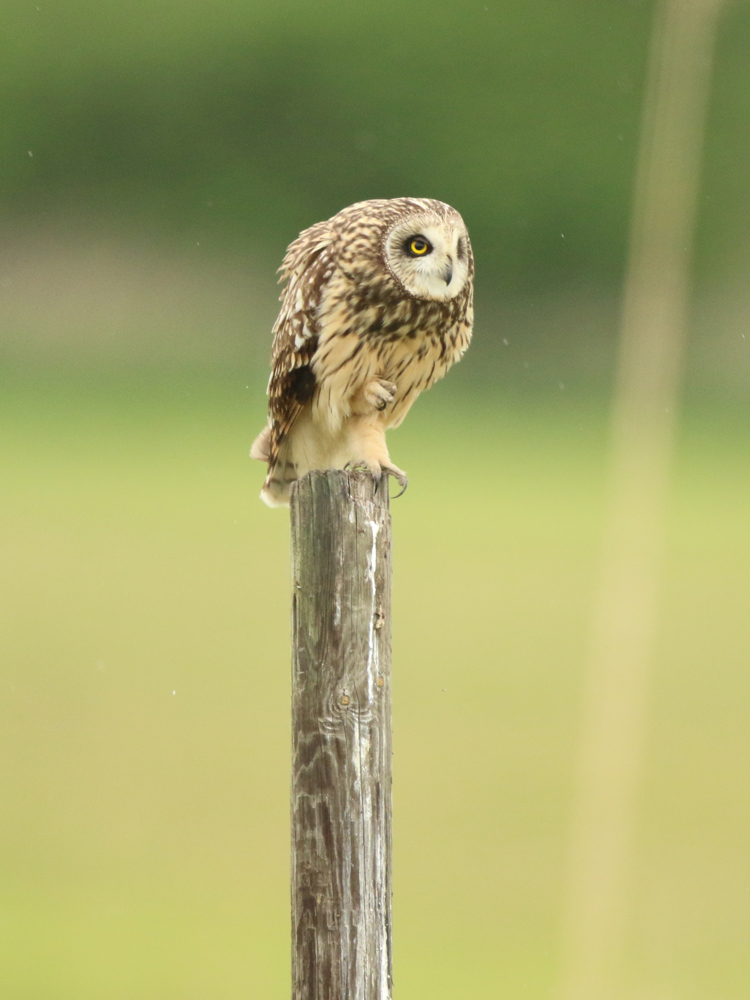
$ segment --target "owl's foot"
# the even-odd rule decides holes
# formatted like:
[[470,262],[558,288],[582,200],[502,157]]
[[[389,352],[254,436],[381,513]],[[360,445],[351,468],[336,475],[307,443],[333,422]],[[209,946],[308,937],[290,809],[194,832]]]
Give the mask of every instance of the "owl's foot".
[[408,485],[408,477],[401,469],[389,463],[382,464],[375,461],[361,460],[351,460],[345,467],[345,471],[365,471],[371,473],[376,481],[376,493],[384,477],[391,476],[397,479],[402,490],[391,499],[395,499],[403,495]]
[[373,475],[379,482],[382,473],[380,463],[363,459],[355,459],[347,463],[344,467],[344,471],[359,471],[368,472]]
[[391,464],[382,464],[382,475],[388,476],[389,475],[397,479],[398,482],[402,490],[391,499],[396,499],[404,494],[408,486],[408,477],[404,471]]
[[381,411],[385,409],[388,404],[393,402],[398,387],[393,383],[379,377],[375,377],[362,389],[362,394],[367,404],[376,410]]

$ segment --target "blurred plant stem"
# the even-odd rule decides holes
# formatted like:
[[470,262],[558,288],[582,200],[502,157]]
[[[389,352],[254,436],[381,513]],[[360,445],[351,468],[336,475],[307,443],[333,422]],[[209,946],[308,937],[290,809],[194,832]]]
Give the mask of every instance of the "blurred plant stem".
[[638,788],[643,754],[658,605],[658,591],[670,466],[689,303],[691,254],[716,25],[724,0],[661,0],[657,5],[644,107],[621,326],[620,350],[612,429],[610,482],[600,579],[593,622],[590,660],[584,686],[576,797],[573,813],[562,947],[560,1000],[607,1000],[628,994],[622,976],[629,912],[629,889],[636,825]]

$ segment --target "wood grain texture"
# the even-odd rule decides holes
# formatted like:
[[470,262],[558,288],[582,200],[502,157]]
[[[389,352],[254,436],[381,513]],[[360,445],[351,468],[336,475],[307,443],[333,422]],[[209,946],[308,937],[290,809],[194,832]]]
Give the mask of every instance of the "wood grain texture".
[[292,931],[292,1000],[389,1000],[392,996],[391,928],[391,761],[390,636],[391,538],[387,481],[376,490],[371,474],[331,470],[311,472],[293,485],[291,503],[293,603]]

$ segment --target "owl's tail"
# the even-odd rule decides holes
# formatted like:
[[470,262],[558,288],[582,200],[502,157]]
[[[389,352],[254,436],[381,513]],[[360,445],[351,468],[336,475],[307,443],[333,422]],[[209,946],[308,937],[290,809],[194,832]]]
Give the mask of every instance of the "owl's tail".
[[269,463],[268,474],[264,482],[260,497],[271,508],[289,505],[290,485],[298,478],[295,465],[291,459],[289,441],[283,442],[272,464],[270,463],[271,439],[272,431],[269,425],[256,439],[250,451],[250,456],[255,459]]
[[270,507],[288,506],[290,498],[290,491],[292,483],[298,478],[295,465],[290,461],[286,460],[280,455],[276,464],[270,467],[260,495],[261,499]]

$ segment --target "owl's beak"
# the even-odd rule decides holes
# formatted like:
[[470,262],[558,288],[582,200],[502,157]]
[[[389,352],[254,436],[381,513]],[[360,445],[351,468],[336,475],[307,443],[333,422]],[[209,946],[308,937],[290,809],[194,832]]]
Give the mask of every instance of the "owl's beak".
[[446,285],[448,285],[451,283],[453,272],[453,265],[452,260],[449,256],[447,267],[443,275]]

